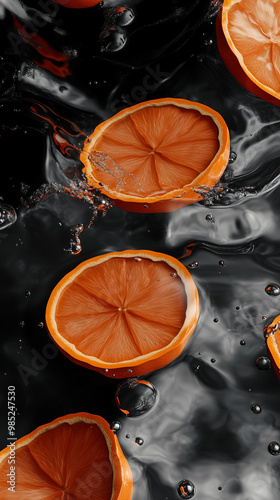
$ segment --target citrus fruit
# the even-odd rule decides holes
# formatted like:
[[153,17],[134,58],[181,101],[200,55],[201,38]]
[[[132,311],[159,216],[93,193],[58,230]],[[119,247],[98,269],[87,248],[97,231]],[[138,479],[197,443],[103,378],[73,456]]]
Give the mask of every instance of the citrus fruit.
[[[77,413],[58,418],[50,423],[41,426],[29,434],[18,440],[0,452],[0,486],[1,500],[8,500],[12,497],[18,500],[68,500],[72,499],[83,500],[130,500],[132,496],[133,482],[129,465],[121,449],[116,436],[110,428],[109,424],[102,417],[85,413]],[[11,468],[15,466],[15,476]],[[14,486],[14,491],[7,488]]]
[[267,348],[269,357],[271,360],[274,369],[278,377],[280,378],[280,314],[271,322],[269,326],[266,327],[264,332],[265,334]]
[[84,166],[83,171],[87,178],[89,184],[100,190],[115,201],[116,206],[129,211],[140,212],[168,212],[202,199],[202,195],[196,188],[215,186],[226,168],[229,156],[229,133],[225,122],[218,113],[207,106],[182,99],[165,98],[140,103],[119,112],[111,118],[100,124],[86,140],[80,157]]
[[101,3],[102,0],[53,0],[57,3],[65,7],[70,8],[78,9],[82,8],[86,8],[94,6],[100,3]]
[[217,17],[217,39],[219,52],[225,64],[237,80],[249,91],[259,97],[280,106],[280,81],[279,77],[280,67],[280,3],[274,0],[224,0],[223,6]]
[[46,310],[46,324],[51,337],[61,350],[74,361],[88,368],[94,369],[110,377],[120,378],[141,375],[163,367],[179,356],[195,328],[199,313],[198,292],[189,272],[177,259],[164,254],[146,250],[127,250],[122,252],[113,252],[86,260],[65,276],[56,286],[50,296]]

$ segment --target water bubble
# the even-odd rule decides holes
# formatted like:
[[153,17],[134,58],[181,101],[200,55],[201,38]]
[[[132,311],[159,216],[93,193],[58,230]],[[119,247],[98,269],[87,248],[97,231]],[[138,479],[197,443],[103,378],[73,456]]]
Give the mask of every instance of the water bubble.
[[213,321],[216,323],[219,321],[218,318],[214,318]]
[[102,370],[106,373],[110,370],[107,369]]
[[205,220],[208,222],[215,223],[215,219],[213,215],[213,214],[210,213],[206,215]]
[[233,151],[231,151],[229,157],[229,163],[231,164],[235,162],[237,157],[237,154]]
[[110,28],[101,34],[100,38],[101,44],[101,52],[114,52],[118,51],[122,49],[126,43],[127,39],[127,37],[124,31],[119,28]]
[[280,444],[278,442],[274,441],[273,441],[269,443],[268,448],[269,453],[273,455],[279,455],[280,453]]
[[126,438],[129,439],[130,438],[130,434],[126,434]]
[[245,344],[246,346],[246,341],[245,340],[241,340],[240,343],[240,345],[244,346]]
[[135,439],[135,443],[140,446],[142,446],[144,444],[144,440],[140,437],[136,437]]
[[116,21],[118,25],[122,26],[126,26],[132,22],[135,17],[135,15],[132,9],[128,7],[119,7],[117,13],[117,19]]
[[15,210],[11,207],[7,205],[0,205],[0,230],[4,229],[16,222],[17,218],[17,216]]
[[236,310],[240,310],[240,306],[236,306]]
[[21,325],[19,326],[23,328],[25,325],[25,321],[21,320],[23,321],[20,321],[19,325]]
[[215,358],[211,358],[211,363],[215,363],[216,361],[216,359]]
[[25,293],[25,297],[30,297],[31,296],[31,292],[28,290],[26,290]]
[[267,370],[271,369],[271,362],[268,357],[262,356],[256,360],[256,366],[261,370]]
[[181,498],[186,499],[190,499],[194,497],[195,493],[195,487],[193,483],[189,480],[182,480],[178,485],[177,490],[180,497]]
[[220,486],[219,485],[218,490],[222,490],[222,486]]
[[142,261],[142,258],[138,257],[136,257],[135,256],[134,261],[138,262]]
[[189,264],[188,265],[189,268],[195,268],[199,266],[199,265],[198,261],[195,261]]
[[132,369],[128,369],[127,371],[128,373],[132,373],[134,371]]
[[38,325],[39,328],[43,328],[44,327],[44,323],[43,322],[39,322]]
[[175,277],[177,276],[177,273],[176,272],[172,272],[170,275],[170,276]]
[[275,284],[268,284],[265,289],[266,293],[271,296],[278,296],[280,293],[280,289],[279,285]]
[[110,429],[113,430],[114,433],[118,432],[121,428],[121,423],[118,421],[113,421],[111,425],[110,424]]
[[220,266],[224,266],[225,264],[226,263],[222,260],[220,260],[219,263]]
[[262,316],[261,318],[262,320],[266,320],[267,319],[266,316]]
[[213,44],[213,40],[211,39],[207,40],[204,40],[204,45],[209,46],[207,45],[212,45]]
[[128,379],[119,386],[116,392],[115,399],[117,405],[119,409],[129,417],[136,417],[142,415],[146,413],[152,409],[156,401],[157,397],[157,391],[154,385],[150,382],[145,380],[133,379]]
[[251,411],[256,414],[258,414],[262,412],[262,408],[257,404],[253,404],[251,407]]

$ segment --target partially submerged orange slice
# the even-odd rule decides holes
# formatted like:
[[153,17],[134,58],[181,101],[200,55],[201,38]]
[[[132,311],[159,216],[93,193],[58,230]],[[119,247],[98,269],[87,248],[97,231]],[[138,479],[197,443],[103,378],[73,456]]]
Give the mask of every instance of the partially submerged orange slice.
[[252,93],[279,106],[280,100],[280,2],[273,0],[224,0],[223,7],[217,18],[217,36],[218,46],[221,56],[229,70],[239,82],[243,86]]
[[199,313],[199,302],[197,289],[187,269],[176,259],[165,254],[144,250],[128,250],[103,255],[87,260],[65,276],[56,286],[50,296],[46,310],[46,324],[52,338],[61,350],[72,360],[84,366],[98,371],[107,376],[119,378],[141,375],[162,368],[179,356],[195,328]]
[[141,103],[125,109],[106,121],[97,126],[92,135],[86,139],[80,158],[84,165],[84,172],[90,185],[95,187],[114,200],[116,205],[128,211],[143,212],[168,212],[202,199],[200,188],[209,188],[215,185],[223,173],[228,163],[230,142],[228,129],[222,117],[214,110],[202,104],[180,99],[166,98]]
[[131,500],[133,485],[130,467],[121,449],[116,436],[106,421],[102,417],[85,413],[77,413],[58,418],[52,422],[41,426],[35,430],[4,449],[0,454],[0,494],[1,500],[9,500],[13,498],[17,500],[68,500],[72,499],[83,500]]
[[271,322],[269,326],[266,327],[264,332],[265,334],[267,348],[269,357],[271,360],[274,369],[279,379],[280,379],[280,314]]

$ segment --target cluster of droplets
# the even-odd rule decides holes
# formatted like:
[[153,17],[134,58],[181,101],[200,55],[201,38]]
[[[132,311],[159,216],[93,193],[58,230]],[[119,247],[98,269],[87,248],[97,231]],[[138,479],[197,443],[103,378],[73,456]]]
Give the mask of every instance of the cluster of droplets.
[[0,230],[4,229],[10,226],[16,222],[17,218],[16,212],[15,211],[12,207],[5,205],[0,204]]
[[66,248],[65,251],[73,255],[75,255],[81,252],[82,248],[80,239],[80,235],[84,229],[83,224],[78,224],[71,228],[70,231],[71,233],[70,246],[67,250]]
[[[143,191],[143,188],[140,183],[138,179],[131,173],[126,171],[110,157],[107,153],[95,151],[92,151],[88,158],[92,165],[99,171],[105,172],[113,177],[118,180],[116,187],[118,191],[124,190],[124,186],[128,178],[133,181],[136,191]],[[100,187],[104,184],[100,183]]]
[[99,38],[100,48],[101,52],[116,52],[122,49],[125,45],[127,41],[127,34],[125,28],[133,22],[135,16],[134,12],[130,7],[126,6],[118,6],[102,10],[104,13],[104,21]]

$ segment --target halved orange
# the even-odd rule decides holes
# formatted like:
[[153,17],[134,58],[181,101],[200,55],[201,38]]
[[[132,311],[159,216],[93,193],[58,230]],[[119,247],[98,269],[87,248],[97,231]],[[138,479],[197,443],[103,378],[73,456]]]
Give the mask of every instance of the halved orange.
[[55,0],[53,1],[65,7],[70,8],[78,9],[83,8],[88,8],[96,5],[100,3],[101,3],[102,0]]
[[228,164],[230,142],[227,126],[220,114],[205,105],[182,99],[164,98],[140,103],[121,111],[106,121],[97,126],[93,133],[86,140],[80,157],[84,167],[83,171],[89,183],[114,200],[117,206],[129,211],[140,212],[169,212],[202,199],[202,195],[197,188],[214,186],[220,178]]
[[9,500],[13,498],[17,500],[68,500],[72,499],[83,500],[131,500],[133,487],[132,474],[128,463],[121,449],[116,436],[106,421],[102,417],[85,413],[77,413],[58,418],[50,423],[41,426],[29,434],[18,440],[0,452],[0,494],[1,500]]
[[280,380],[280,315],[278,315],[264,330],[269,358],[270,358],[274,369]]
[[241,85],[257,96],[279,106],[280,100],[280,2],[273,0],[224,0],[223,7],[217,17],[217,35],[218,49],[225,64]]
[[197,289],[188,271],[177,259],[164,254],[146,250],[128,250],[121,252],[114,252],[92,258],[80,264],[57,284],[50,296],[46,310],[46,324],[51,337],[64,354],[74,361],[84,366],[98,371],[106,376],[120,378],[142,375],[165,366],[179,356],[195,328],[199,313],[199,302]]

